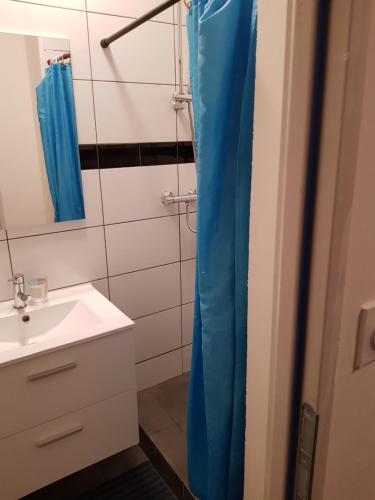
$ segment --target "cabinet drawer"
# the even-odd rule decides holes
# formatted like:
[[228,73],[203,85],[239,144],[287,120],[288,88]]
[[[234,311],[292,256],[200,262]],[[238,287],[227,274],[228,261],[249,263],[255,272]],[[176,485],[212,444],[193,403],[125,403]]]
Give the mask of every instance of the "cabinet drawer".
[[14,500],[81,469],[138,443],[138,425],[136,391],[132,390],[122,394],[34,428],[23,432],[0,441],[0,500]]
[[1,401],[0,424],[0,439],[16,433],[123,392],[135,388],[134,339],[131,330],[114,334],[10,365],[0,369],[0,387]]

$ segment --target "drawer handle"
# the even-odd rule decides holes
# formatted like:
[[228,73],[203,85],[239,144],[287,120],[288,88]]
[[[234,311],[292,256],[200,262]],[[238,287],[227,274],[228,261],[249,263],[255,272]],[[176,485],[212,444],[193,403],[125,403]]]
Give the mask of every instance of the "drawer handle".
[[77,362],[71,362],[53,368],[42,371],[32,374],[27,377],[30,382],[32,382],[52,375],[72,369],[76,367],[77,367]]
[[80,424],[75,425],[75,426],[60,432],[56,433],[45,438],[41,439],[36,442],[37,447],[41,448],[72,435],[82,431],[83,430],[83,426],[84,425]]

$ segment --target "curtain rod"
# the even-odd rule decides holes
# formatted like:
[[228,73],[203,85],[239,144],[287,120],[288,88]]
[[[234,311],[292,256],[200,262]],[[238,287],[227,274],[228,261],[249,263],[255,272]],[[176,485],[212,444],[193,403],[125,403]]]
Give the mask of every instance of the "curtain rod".
[[50,58],[47,60],[47,64],[50,65],[54,63],[55,62],[63,61],[64,60],[70,58],[70,52],[67,52],[55,58]]
[[181,0],[167,0],[160,5],[151,10],[139,18],[122,29],[106,38],[102,39],[100,42],[101,48],[106,48],[114,41],[133,30],[155,16],[164,11],[175,4],[176,4]]

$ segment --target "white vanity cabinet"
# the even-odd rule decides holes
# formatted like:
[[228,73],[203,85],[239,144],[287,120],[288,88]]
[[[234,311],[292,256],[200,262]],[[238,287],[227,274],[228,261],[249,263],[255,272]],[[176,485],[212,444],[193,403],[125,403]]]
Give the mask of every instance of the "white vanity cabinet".
[[0,500],[14,500],[138,443],[138,425],[133,332],[131,319],[125,329],[101,335],[88,336],[65,344],[62,337],[59,346],[27,355],[11,362],[0,364],[0,392],[1,396],[0,425]]

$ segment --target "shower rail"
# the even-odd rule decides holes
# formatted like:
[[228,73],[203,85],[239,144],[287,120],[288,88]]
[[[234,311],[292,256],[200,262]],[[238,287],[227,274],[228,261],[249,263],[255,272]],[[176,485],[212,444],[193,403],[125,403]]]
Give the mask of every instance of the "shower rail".
[[160,5],[151,10],[139,18],[120,30],[109,36],[101,40],[100,44],[102,48],[107,48],[110,44],[136,28],[157,15],[164,11],[170,7],[178,3],[181,0],[167,0]]

